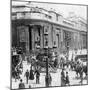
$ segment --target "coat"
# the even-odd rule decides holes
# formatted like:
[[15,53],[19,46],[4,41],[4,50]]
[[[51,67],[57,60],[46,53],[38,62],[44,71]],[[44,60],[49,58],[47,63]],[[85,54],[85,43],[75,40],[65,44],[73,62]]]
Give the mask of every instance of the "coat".
[[61,75],[61,86],[65,86],[65,83],[66,81],[64,72],[62,70]]
[[33,70],[30,70],[29,80],[30,78],[30,80],[34,80],[34,75]]
[[69,81],[69,76],[66,76],[66,84],[67,84],[71,83]]
[[39,70],[36,70],[35,73],[36,73],[36,77],[39,78],[40,74]]
[[29,73],[28,70],[25,74],[27,78],[29,77]]
[[65,78],[66,77],[61,76],[61,86],[65,86],[66,83]]
[[49,85],[51,85],[52,79],[51,75],[49,74],[48,78],[49,76]]

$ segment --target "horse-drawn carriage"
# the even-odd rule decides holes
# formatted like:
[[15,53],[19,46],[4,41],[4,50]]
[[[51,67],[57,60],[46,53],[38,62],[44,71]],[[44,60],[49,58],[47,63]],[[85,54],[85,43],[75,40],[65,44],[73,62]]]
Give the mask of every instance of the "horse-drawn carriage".
[[39,67],[38,68],[41,72],[43,68],[45,72],[46,66],[46,57],[48,60],[48,66],[49,70],[55,71],[54,70],[57,63],[55,62],[57,61],[53,61],[52,58],[52,54],[50,53],[49,52],[47,56],[43,53],[38,53],[36,57],[37,58],[32,58],[31,62],[32,60],[31,65],[32,66],[35,68]]
[[22,63],[20,57],[20,55],[18,54],[15,55],[12,55],[11,60],[11,71],[12,69],[11,75],[12,73],[12,78],[19,79],[20,78],[19,75],[23,72],[19,69],[22,68]]
[[88,64],[87,58],[87,54],[83,54],[81,55],[76,55],[74,59],[75,60],[68,61],[70,60],[65,60],[67,59],[63,56],[61,59],[61,60],[60,64],[62,68],[65,68],[65,65],[67,68],[70,64],[71,70],[72,70],[76,72],[77,76],[79,75],[80,77],[82,73],[85,73],[86,77],[88,73],[87,72],[87,66],[88,68],[87,64],[88,66],[87,62]]
[[75,58],[76,65],[75,70],[77,73],[78,74],[79,73],[80,75],[81,71],[85,73],[87,77],[87,66],[88,68],[87,64],[88,66],[87,62],[88,64],[87,58],[87,54],[82,54],[84,55],[77,55]]
[[71,69],[75,71],[78,77],[78,75],[81,76],[84,72],[87,77],[88,72],[87,68],[88,68],[87,64],[88,66],[87,62],[88,64],[87,58],[87,54],[82,54],[84,55],[76,55],[74,61],[71,61],[70,66],[71,64]]

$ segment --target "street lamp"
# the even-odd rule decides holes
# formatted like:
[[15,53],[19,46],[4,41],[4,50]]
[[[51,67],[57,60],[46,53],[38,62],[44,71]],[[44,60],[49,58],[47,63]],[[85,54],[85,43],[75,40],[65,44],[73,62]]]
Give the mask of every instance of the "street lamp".
[[46,60],[46,75],[45,79],[46,83],[46,87],[49,87],[49,83],[48,70],[48,48],[44,48],[45,52]]
[[[37,53],[39,53],[39,51],[37,52],[37,50],[41,50],[40,49],[40,45],[36,45],[36,49],[37,49],[36,52]],[[37,65],[38,62],[36,58],[36,68],[38,68],[38,63]]]
[[49,87],[49,83],[48,70],[48,35],[43,36],[45,37],[44,40],[45,40],[44,53],[44,54],[46,58],[46,78],[45,76],[46,87]]

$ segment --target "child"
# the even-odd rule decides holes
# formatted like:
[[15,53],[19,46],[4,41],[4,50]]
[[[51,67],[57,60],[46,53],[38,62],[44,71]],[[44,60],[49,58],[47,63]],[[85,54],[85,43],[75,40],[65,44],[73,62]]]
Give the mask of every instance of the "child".
[[24,83],[22,81],[22,79],[20,80],[19,89],[24,89],[25,87]]

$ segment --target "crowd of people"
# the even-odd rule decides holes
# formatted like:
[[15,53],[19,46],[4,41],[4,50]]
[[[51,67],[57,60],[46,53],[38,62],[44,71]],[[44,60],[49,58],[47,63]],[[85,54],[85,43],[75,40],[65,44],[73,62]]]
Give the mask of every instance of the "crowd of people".
[[[38,69],[35,70],[35,71],[31,69],[30,68],[30,72],[29,70],[26,71],[24,77],[25,75],[26,81],[26,83],[27,85],[29,80],[33,80],[36,79],[36,83],[36,84],[40,84],[40,73]],[[60,74],[61,74],[61,86],[67,86],[68,85],[69,87],[70,83],[69,76],[67,70],[66,73],[64,69],[63,68]],[[48,76],[48,86],[52,86],[52,77],[49,71]],[[25,88],[25,82],[23,82],[23,79],[20,79],[19,87],[20,89]],[[45,75],[45,86],[47,84],[46,77]],[[31,88],[31,85],[29,85],[28,88]],[[36,75],[36,78],[35,77]]]
[[65,72],[64,73],[64,69],[62,69],[61,74],[61,86],[65,86],[70,85],[70,81],[69,76],[67,71]]
[[[30,84],[28,83],[30,79],[31,80],[35,80],[34,79],[36,80],[36,84],[40,84],[40,71],[38,69],[34,70],[31,68],[30,71],[27,69],[24,75],[26,82],[23,82],[23,79],[18,79],[20,80],[19,87],[20,89],[25,88],[25,84]],[[51,86],[52,78],[50,73],[49,72],[48,77],[49,86]],[[47,83],[46,80],[46,75],[45,78],[45,83]],[[31,88],[31,85],[29,85],[28,88]]]
[[[19,88],[25,88],[25,83],[28,84],[30,83],[28,83],[30,79],[31,80],[37,79],[36,80],[36,84],[38,84],[40,83],[40,73],[38,69],[34,70],[31,68],[30,71],[27,69],[24,75],[26,81],[27,82],[23,82],[23,78],[21,79],[20,77],[19,81],[20,80]],[[31,88],[31,85],[29,85],[29,88]],[[35,77],[36,75],[36,78]]]
[[[30,58],[25,58],[23,60],[22,56],[23,58],[23,53],[21,47],[20,49],[14,48],[12,49],[13,53],[11,54],[16,55],[18,54],[19,56],[18,61],[19,59],[19,63],[15,66],[15,68],[14,67],[14,65],[11,66],[14,68],[12,71],[14,71],[13,76],[14,74],[15,82],[17,78],[20,82],[18,87],[21,88],[19,89],[25,88],[25,82],[27,85],[29,81],[30,80],[36,80],[36,84],[40,84],[40,77],[41,77],[39,68],[38,67],[36,63],[33,67],[33,61],[36,62],[38,62],[39,63],[37,59],[36,61],[36,58],[33,54],[32,57],[34,58],[31,58],[33,60],[30,60]],[[81,83],[82,83],[83,78],[82,78],[84,70],[85,69],[86,70],[87,70],[86,66],[83,70],[83,68],[78,67],[82,65],[80,65],[80,60],[77,64],[73,64],[72,62],[60,62],[60,69],[62,70],[60,74],[61,80],[61,86],[65,86],[70,85],[70,81],[68,71],[65,70],[65,66],[67,66],[67,69],[69,65],[71,65],[71,69],[72,71],[74,66],[74,72],[75,70],[77,75],[78,70],[80,72],[79,75],[80,73]],[[26,81],[26,82],[23,81],[23,78],[20,77],[20,73],[22,76],[23,70],[23,61],[27,60],[26,61],[28,62],[26,63],[30,65],[30,70],[27,69],[25,72],[24,76]],[[49,84],[48,82],[49,85],[47,86],[52,86],[52,77],[49,71],[48,76],[48,80]],[[58,68],[59,64],[58,66],[58,63],[56,58],[53,64],[54,67],[52,68]],[[45,83],[47,83],[46,79],[46,75],[45,78]],[[30,88],[31,88],[31,85],[27,86]],[[34,69],[31,68],[34,67]],[[63,59],[62,61],[64,61]],[[40,65],[42,64],[38,64]],[[49,65],[51,65],[50,63]]]

